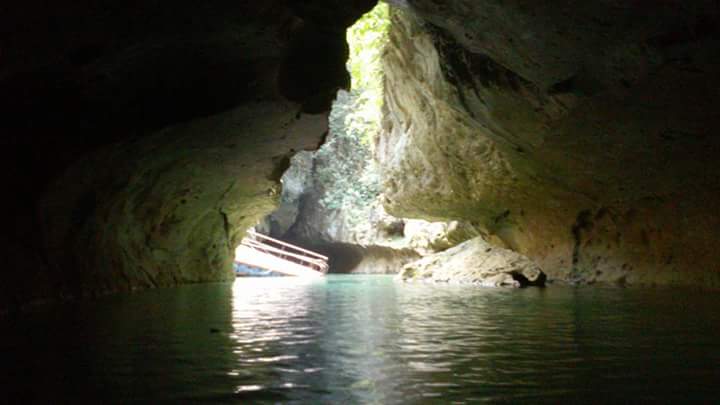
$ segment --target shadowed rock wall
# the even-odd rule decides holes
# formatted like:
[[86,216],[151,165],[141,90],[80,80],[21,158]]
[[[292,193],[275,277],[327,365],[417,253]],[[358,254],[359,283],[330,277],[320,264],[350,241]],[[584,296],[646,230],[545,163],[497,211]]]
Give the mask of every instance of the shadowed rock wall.
[[4,2],[0,16],[0,130],[2,134],[2,179],[6,192],[2,202],[7,224],[1,240],[6,271],[0,292],[0,308],[61,296],[91,295],[104,292],[179,283],[231,278],[229,259],[238,234],[273,207],[279,179],[294,151],[317,148],[327,128],[326,113],[338,88],[347,86],[345,29],[376,1],[356,0],[350,2],[273,0],[260,2],[223,0],[206,3],[183,1],[45,1]]
[[393,3],[404,9],[394,14],[390,45],[385,58],[387,119],[378,149],[384,172],[385,206],[395,216],[467,220],[500,239],[503,244],[535,260],[551,278],[582,282],[597,281],[688,284],[720,287],[720,258],[714,245],[719,233],[720,172],[717,157],[719,150],[720,67],[720,5],[711,1],[604,1],[600,2],[526,1],[439,1],[410,0]]

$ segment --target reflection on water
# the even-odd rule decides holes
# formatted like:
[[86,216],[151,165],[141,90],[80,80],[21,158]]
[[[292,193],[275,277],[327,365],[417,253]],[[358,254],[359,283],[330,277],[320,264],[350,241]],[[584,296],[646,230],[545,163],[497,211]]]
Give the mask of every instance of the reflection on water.
[[560,288],[516,290],[492,290],[458,286],[401,285],[386,277],[337,276],[318,281],[280,280],[239,280],[233,287],[233,335],[237,364],[232,372],[247,377],[237,387],[237,393],[245,399],[257,399],[261,391],[266,399],[363,403],[493,400],[581,400],[589,398],[622,401],[630,397],[661,400],[684,399],[689,395],[704,398],[716,396],[719,358],[717,315],[712,311],[716,294],[696,298],[682,292]]
[[189,286],[109,298],[94,305],[41,312],[16,324],[5,323],[1,351],[16,354],[14,371],[0,380],[21,402],[91,399],[104,402],[351,403],[463,403],[476,401],[581,402],[676,401],[719,399],[720,334],[717,293],[694,294],[682,291],[552,287],[545,289],[501,290],[459,286],[403,285],[386,276],[332,276],[317,280],[290,278],[239,279],[233,284]]

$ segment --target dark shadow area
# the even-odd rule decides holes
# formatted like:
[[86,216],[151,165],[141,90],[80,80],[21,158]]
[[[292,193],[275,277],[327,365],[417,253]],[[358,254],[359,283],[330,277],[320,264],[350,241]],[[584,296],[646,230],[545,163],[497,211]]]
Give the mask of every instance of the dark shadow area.
[[353,269],[357,267],[363,259],[364,253],[362,248],[356,245],[339,243],[327,244],[311,244],[304,241],[290,240],[291,243],[296,244],[302,247],[319,253],[328,257],[330,266],[327,274],[347,274],[351,273]]

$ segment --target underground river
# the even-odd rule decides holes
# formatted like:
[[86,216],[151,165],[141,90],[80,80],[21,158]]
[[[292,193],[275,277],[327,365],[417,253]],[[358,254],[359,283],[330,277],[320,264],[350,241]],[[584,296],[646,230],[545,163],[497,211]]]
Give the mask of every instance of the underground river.
[[238,279],[235,283],[218,283],[153,290],[36,310],[20,319],[4,319],[0,351],[12,359],[0,382],[11,399],[29,403],[128,402],[153,403],[462,403],[478,401],[543,402],[575,401],[594,402],[711,400],[720,397],[720,315],[714,308],[720,294],[668,289],[551,286],[543,289],[489,289],[470,286],[403,284],[388,276],[331,275],[318,281],[293,278]]

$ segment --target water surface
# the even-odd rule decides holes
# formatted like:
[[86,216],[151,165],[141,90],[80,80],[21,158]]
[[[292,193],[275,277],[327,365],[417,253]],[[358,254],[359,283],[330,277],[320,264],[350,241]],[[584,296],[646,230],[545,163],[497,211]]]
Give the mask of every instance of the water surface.
[[466,286],[401,284],[386,276],[333,275],[317,281],[288,278],[239,279],[233,284],[208,284],[156,290],[43,309],[18,320],[3,321],[0,348],[6,361],[0,381],[11,401],[66,403],[89,401],[109,403],[402,403],[549,402],[710,401],[720,399],[720,317],[717,311],[720,295],[668,289],[643,289],[549,287],[544,289],[489,289]]

